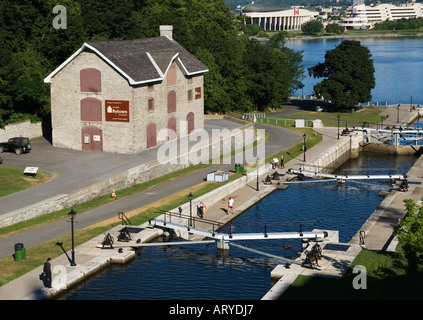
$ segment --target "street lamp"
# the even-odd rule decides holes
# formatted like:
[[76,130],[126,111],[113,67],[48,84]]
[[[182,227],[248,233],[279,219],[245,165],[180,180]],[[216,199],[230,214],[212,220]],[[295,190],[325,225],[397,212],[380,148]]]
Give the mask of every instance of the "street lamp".
[[256,191],[259,191],[259,157],[258,156],[256,160],[256,164],[257,180]]
[[338,139],[339,141],[340,133],[339,135],[340,121],[340,115],[337,116],[338,124]]
[[72,208],[68,215],[71,221],[71,229],[72,245],[72,249],[71,254],[72,252],[71,266],[76,266],[75,259],[74,242],[74,218],[76,217],[76,213]]
[[190,191],[190,194],[188,196],[190,203],[190,227],[192,226],[192,203],[193,195]]
[[399,123],[399,113],[400,103],[398,103],[397,110],[397,123]]
[[303,162],[306,162],[306,135],[305,133],[303,134],[304,142],[303,146],[304,152],[304,157]]

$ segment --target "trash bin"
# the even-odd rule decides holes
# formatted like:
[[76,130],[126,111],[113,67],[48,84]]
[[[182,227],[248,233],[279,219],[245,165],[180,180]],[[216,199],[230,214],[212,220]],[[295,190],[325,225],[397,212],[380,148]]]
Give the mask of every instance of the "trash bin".
[[243,175],[244,171],[244,167],[239,164],[235,164],[235,173],[242,173]]
[[24,246],[22,243],[18,243],[16,244],[15,245],[15,254],[14,259],[15,257],[15,261],[22,261],[26,259],[26,254]]

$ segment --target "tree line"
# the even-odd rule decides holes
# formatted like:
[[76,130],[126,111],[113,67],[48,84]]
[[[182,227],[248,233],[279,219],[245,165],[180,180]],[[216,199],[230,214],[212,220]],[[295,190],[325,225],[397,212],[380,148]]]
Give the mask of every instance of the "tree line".
[[408,19],[404,18],[397,20],[393,21],[389,20],[385,21],[375,24],[374,29],[383,31],[388,30],[417,30],[423,27],[423,18],[414,18]]
[[302,54],[284,47],[284,33],[277,34],[264,45],[239,32],[244,24],[242,18],[233,15],[224,0],[121,0],[117,1],[105,0],[63,0],[59,3],[66,8],[66,29],[58,29],[53,27],[55,0],[0,0],[0,38],[2,45],[0,49],[0,126],[29,117],[40,119],[50,114],[50,87],[42,80],[87,41],[106,40],[121,40],[159,36],[159,25],[173,25],[174,39],[204,63],[210,70],[205,76],[205,113],[224,113],[234,111],[262,111],[269,107],[278,107],[289,99],[291,92],[300,86],[303,77]]

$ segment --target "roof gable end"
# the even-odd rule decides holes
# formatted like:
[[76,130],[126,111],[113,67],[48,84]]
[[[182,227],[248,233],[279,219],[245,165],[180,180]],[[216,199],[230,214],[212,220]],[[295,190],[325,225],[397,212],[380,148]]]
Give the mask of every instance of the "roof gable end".
[[172,62],[176,59],[182,66],[183,72],[187,75],[191,75],[200,74],[208,71],[207,67],[180,45],[167,37],[164,36],[160,37],[130,40],[108,41],[88,42],[83,44],[78,50],[43,80],[47,83],[50,83],[52,78],[77,56],[86,49],[90,49],[100,57],[108,64],[128,80],[130,85],[134,85],[163,80],[167,73]]

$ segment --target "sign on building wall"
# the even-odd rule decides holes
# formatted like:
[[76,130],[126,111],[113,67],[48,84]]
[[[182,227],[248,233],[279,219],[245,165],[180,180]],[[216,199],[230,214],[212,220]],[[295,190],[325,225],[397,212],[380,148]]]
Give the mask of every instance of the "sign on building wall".
[[105,103],[105,120],[108,121],[129,122],[129,101],[124,101],[106,100]]

